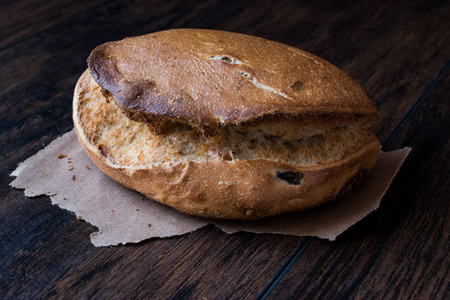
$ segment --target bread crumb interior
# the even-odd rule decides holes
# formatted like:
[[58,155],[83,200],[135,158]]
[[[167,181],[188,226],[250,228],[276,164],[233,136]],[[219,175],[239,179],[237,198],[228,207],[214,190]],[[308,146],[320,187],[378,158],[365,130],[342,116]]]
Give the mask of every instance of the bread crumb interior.
[[265,132],[261,129],[255,128],[243,131],[230,127],[224,129],[221,135],[209,138],[205,138],[199,131],[188,126],[174,122],[174,126],[163,134],[155,134],[146,123],[130,120],[112,100],[108,102],[102,93],[99,85],[89,75],[90,79],[79,95],[78,116],[85,135],[89,138],[90,143],[99,149],[102,155],[106,156],[115,164],[125,166],[140,166],[158,163],[189,161],[199,162],[217,159],[219,156],[226,160],[250,160],[261,159],[305,166],[338,160],[355,151],[374,138],[367,130],[354,128],[337,127],[327,131],[319,131],[313,128],[305,128],[299,133],[297,138],[288,139]]

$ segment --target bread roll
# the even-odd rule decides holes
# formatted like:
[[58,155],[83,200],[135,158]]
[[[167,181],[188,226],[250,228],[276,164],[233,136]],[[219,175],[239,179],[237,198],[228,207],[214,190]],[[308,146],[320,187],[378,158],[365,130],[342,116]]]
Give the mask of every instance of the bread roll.
[[126,39],[101,45],[93,50],[88,60],[88,68],[80,78],[74,91],[73,116],[78,139],[91,160],[107,175],[122,184],[143,194],[148,197],[185,213],[208,218],[251,220],[282,213],[310,208],[334,199],[345,193],[375,165],[380,141],[367,130],[376,121],[377,111],[358,84],[346,74],[327,62],[307,52],[282,44],[251,36],[220,31],[191,29],[175,29]]

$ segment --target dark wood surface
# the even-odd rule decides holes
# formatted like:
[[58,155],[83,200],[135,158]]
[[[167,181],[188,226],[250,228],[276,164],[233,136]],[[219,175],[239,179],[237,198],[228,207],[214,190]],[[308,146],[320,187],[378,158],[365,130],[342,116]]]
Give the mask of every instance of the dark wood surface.
[[[450,204],[449,171],[450,5],[444,1],[264,1],[119,1],[69,1],[8,0],[0,2],[0,253],[0,298],[13,299],[83,298],[119,299],[283,299],[450,299]],[[387,150],[410,146],[413,150],[383,200],[380,208],[332,242],[315,238],[243,233],[227,235],[212,225],[181,237],[149,240],[136,245],[96,248],[90,243],[89,235],[96,228],[75,218],[74,214],[52,205],[47,197],[26,198],[21,191],[10,188],[10,173],[23,161],[72,128],[71,107],[73,88],[78,77],[86,67],[86,58],[94,47],[103,42],[165,29],[182,27],[221,29],[260,36],[298,47],[324,58],[347,72],[359,82],[380,111],[379,121],[373,129]]]

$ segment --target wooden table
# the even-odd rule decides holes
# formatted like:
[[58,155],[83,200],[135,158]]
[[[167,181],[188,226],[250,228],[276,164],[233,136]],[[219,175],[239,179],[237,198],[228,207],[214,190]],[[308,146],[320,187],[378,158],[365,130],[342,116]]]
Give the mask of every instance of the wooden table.
[[[9,0],[0,2],[0,146],[2,158],[0,164],[0,298],[27,299],[141,298],[146,299],[353,299],[450,299],[450,266],[449,111],[450,5],[444,1],[357,1],[238,1],[230,3],[223,1],[143,1],[110,0],[76,1]],[[332,242],[316,238],[242,233],[227,235],[212,225],[181,237],[149,240],[136,245],[96,248],[90,243],[89,234],[96,229],[87,223],[76,219],[74,214],[52,205],[47,197],[26,198],[21,190],[12,189],[10,173],[23,161],[72,128],[71,107],[73,88],[78,77],[86,67],[86,58],[95,46],[104,42],[160,30],[180,27],[220,29],[260,36],[295,46],[320,56],[347,72],[361,84],[380,112],[379,121],[373,129],[387,151],[409,145],[413,150],[385,196],[379,209]]]

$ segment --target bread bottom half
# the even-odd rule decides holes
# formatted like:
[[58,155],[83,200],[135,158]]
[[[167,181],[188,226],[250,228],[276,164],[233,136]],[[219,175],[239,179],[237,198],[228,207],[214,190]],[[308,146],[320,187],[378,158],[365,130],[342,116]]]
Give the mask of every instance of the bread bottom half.
[[73,108],[74,123],[78,139],[89,157],[100,170],[114,180],[150,198],[188,214],[209,218],[253,220],[286,212],[308,209],[332,200],[347,192],[375,165],[379,148],[379,140],[366,130],[346,127],[337,127],[327,131],[321,131],[312,127],[306,127],[294,137],[287,138],[256,128],[242,131],[237,128],[228,128],[219,136],[206,138],[196,129],[176,123],[161,134],[156,134],[146,123],[132,121],[110,100],[106,97],[87,69],[80,78],[75,89]]

